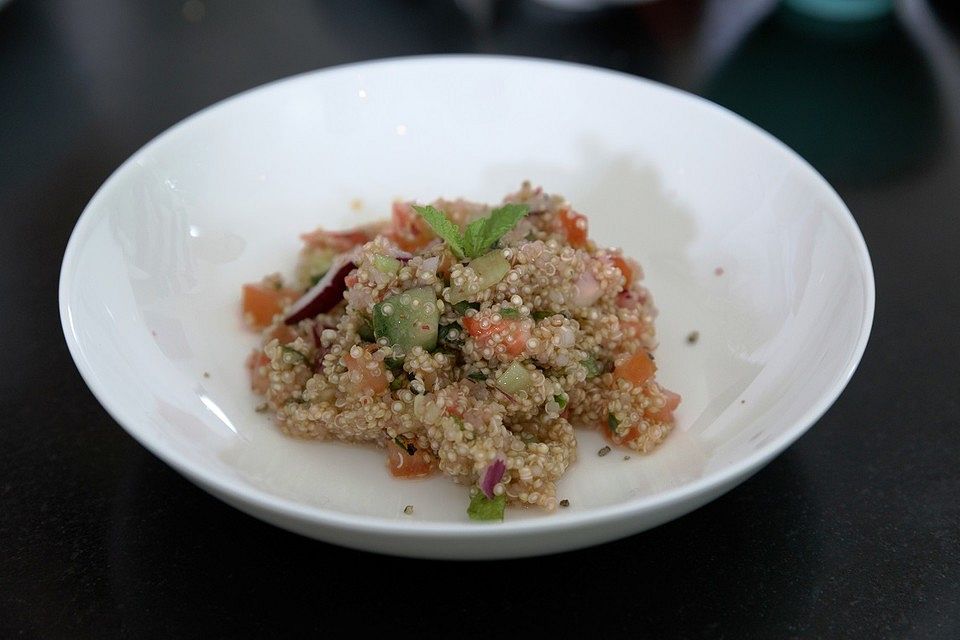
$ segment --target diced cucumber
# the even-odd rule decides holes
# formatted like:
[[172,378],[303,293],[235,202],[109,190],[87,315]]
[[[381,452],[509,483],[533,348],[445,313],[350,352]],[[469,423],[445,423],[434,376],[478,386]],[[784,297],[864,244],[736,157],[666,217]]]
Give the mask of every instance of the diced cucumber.
[[513,394],[519,391],[528,389],[532,384],[532,377],[529,371],[518,361],[514,361],[508,368],[497,377],[496,386],[501,390],[509,394]]
[[392,257],[380,255],[375,255],[373,258],[373,266],[380,271],[387,274],[395,274],[400,270],[402,263],[398,260]]
[[376,339],[386,338],[390,345],[406,351],[418,345],[428,351],[435,348],[437,343],[439,314],[435,292],[432,287],[418,287],[401,293],[392,295],[374,306],[373,321],[373,328]]
[[[475,272],[479,279],[479,290],[483,290],[500,282],[510,269],[510,264],[500,250],[494,250],[471,261],[467,266]],[[468,298],[468,292],[458,287],[452,287],[449,293],[449,300],[453,305]]]

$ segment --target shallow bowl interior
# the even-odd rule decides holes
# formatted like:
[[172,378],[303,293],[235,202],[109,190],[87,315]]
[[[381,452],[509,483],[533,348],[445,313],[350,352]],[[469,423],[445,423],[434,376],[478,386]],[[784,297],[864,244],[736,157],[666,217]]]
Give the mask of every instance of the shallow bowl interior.
[[[654,83],[578,66],[517,59],[447,57],[405,59],[335,68],[268,85],[207,109],[149,143],[110,178],[83,213],[64,259],[60,304],[67,339],[81,372],[101,402],[134,437],[183,473],[234,505],[285,527],[334,542],[398,553],[460,557],[525,554],[574,547],[643,529],[695,507],[745,477],[803,433],[840,393],[862,354],[872,318],[873,280],[863,240],[841,200],[809,166],[773,138],[712,104]],[[441,478],[404,482],[390,479],[376,449],[285,439],[255,407],[242,362],[257,339],[243,328],[238,310],[239,285],[269,272],[291,272],[301,233],[317,226],[346,227],[385,216],[393,198],[431,199],[440,195],[495,201],[526,178],[564,195],[590,219],[590,232],[601,244],[618,245],[640,260],[660,311],[657,362],[663,383],[683,394],[678,428],[653,456],[595,455],[604,442],[592,431],[580,434],[580,458],[559,485],[572,506],[553,514],[512,509],[502,525],[480,526],[465,517],[466,489]]]

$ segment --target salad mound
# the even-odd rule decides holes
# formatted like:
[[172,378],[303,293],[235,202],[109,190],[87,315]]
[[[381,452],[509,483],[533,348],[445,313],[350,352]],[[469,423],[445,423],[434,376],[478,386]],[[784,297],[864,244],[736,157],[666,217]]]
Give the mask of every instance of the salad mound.
[[385,450],[388,468],[396,478],[418,478],[440,472],[471,488],[468,515],[479,520],[502,520],[506,505],[534,505],[551,511],[558,506],[556,483],[577,457],[575,426],[600,430],[613,444],[648,453],[668,435],[680,397],[656,382],[654,307],[639,264],[618,250],[598,247],[588,236],[587,219],[562,198],[525,183],[498,206],[444,198],[424,206],[406,202],[394,203],[391,220],[348,231],[317,230],[304,235],[295,278],[289,283],[276,273],[242,288],[242,310],[248,326],[262,333],[261,345],[247,360],[253,391],[266,397],[261,409],[272,413],[279,428],[290,436],[376,444]]

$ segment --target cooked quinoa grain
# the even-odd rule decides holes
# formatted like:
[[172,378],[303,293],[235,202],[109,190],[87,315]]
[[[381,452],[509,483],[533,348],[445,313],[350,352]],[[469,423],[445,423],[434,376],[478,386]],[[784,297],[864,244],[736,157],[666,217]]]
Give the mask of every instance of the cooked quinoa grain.
[[262,346],[247,359],[254,391],[262,395],[280,430],[295,437],[375,444],[385,449],[391,474],[405,479],[440,472],[473,489],[470,514],[481,519],[500,519],[504,504],[536,506],[550,511],[569,502],[557,499],[556,484],[577,457],[575,425],[600,430],[612,444],[648,453],[670,433],[679,396],[657,384],[652,352],[656,345],[655,309],[638,264],[617,250],[599,248],[587,235],[587,221],[562,198],[525,184],[497,207],[459,200],[439,200],[426,207],[396,202],[390,222],[345,232],[317,230],[303,236],[305,243],[292,286],[275,274],[243,288],[243,314],[250,326],[263,332]]

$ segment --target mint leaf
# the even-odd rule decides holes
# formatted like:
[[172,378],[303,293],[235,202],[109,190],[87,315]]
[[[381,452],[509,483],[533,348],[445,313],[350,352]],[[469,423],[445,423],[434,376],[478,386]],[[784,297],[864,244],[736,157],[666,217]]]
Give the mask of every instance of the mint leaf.
[[501,237],[515,227],[518,222],[528,213],[529,207],[525,204],[509,203],[492,211],[483,229],[483,251],[485,251],[495,244]]
[[454,223],[441,211],[430,205],[423,206],[415,205],[411,205],[425,220],[437,236],[443,239],[448,245],[456,257],[461,260],[465,257],[463,238],[462,234],[458,226]]
[[458,259],[475,258],[482,256],[523,218],[530,208],[525,204],[510,203],[491,211],[489,216],[475,220],[468,225],[464,232],[441,211],[432,206],[413,205],[414,209],[421,215],[435,233],[445,241]]
[[489,219],[486,217],[475,220],[468,225],[464,234],[464,247],[467,255],[473,257],[477,257],[483,254],[489,246],[484,244],[485,233],[484,231]]
[[485,521],[498,520],[502,521],[506,504],[506,496],[502,494],[488,500],[482,492],[478,491],[471,498],[467,511],[469,517],[473,520]]
[[492,210],[489,216],[475,220],[468,225],[463,237],[463,244],[467,256],[473,258],[479,257],[484,254],[505,234],[509,231],[527,214],[529,207],[525,204],[511,203]]

